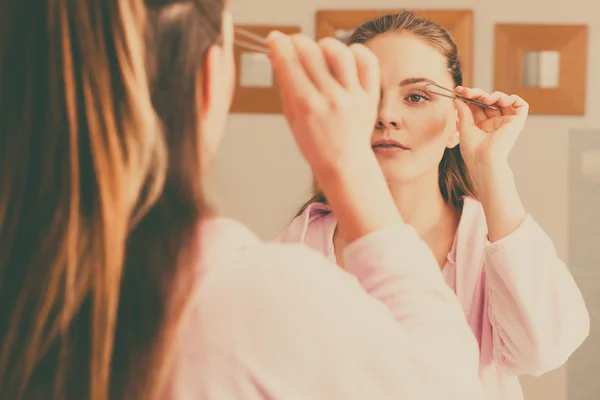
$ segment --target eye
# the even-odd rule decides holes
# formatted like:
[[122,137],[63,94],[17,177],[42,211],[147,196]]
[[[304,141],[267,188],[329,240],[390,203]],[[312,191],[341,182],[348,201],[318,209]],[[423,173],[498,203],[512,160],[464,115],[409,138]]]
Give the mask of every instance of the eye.
[[411,94],[409,94],[406,98],[407,101],[411,103],[419,103],[423,101],[427,101],[430,99],[429,98],[421,94],[415,93]]

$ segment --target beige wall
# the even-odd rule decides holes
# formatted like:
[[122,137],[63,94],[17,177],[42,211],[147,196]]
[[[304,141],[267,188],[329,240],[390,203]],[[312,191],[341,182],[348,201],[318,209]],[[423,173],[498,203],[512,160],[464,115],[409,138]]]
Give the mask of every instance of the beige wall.
[[[587,117],[553,117],[531,116],[527,126],[511,157],[511,161],[523,200],[528,209],[552,237],[562,258],[566,260],[568,256],[567,151],[568,133],[571,128],[589,128],[600,127],[600,28],[600,4],[595,0],[569,0],[550,6],[549,0],[507,0],[501,1],[467,0],[424,0],[420,1],[364,0],[232,0],[234,19],[237,23],[280,24],[300,25],[305,33],[313,36],[315,11],[320,8],[469,8],[474,10],[474,85],[487,90],[493,90],[494,23],[502,22],[586,23],[590,25],[590,42],[588,74]],[[310,193],[311,173],[296,150],[283,117],[258,115],[232,115],[228,123],[225,142],[211,171],[210,178],[222,212],[245,223],[264,238],[271,238],[284,226],[297,208]],[[567,400],[567,375],[565,367],[539,378],[523,378],[526,400]]]

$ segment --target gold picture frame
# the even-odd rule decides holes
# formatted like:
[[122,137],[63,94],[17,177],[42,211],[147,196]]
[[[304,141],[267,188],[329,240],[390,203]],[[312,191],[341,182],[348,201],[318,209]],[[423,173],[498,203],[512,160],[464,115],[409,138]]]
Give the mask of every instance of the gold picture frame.
[[[495,55],[494,90],[519,95],[529,103],[529,114],[556,115],[585,115],[589,30],[587,25],[525,24],[496,24],[495,29]],[[526,55],[544,54],[549,55],[555,54],[553,69],[555,76],[553,85],[546,87],[526,85],[524,81],[525,74],[530,72],[526,68]]]
[[[471,87],[473,78],[473,11],[466,9],[449,10],[441,9],[412,9],[416,16],[429,19],[447,29],[451,34],[457,46],[463,69],[463,86]],[[327,37],[336,37],[342,40],[341,33],[350,31],[359,25],[378,16],[396,13],[402,11],[401,9],[378,10],[374,9],[366,9],[362,10],[319,10],[316,14],[316,39]]]
[[[267,57],[263,54],[255,53],[235,45],[234,50],[234,57],[236,69],[236,85],[230,113],[247,113],[278,114],[282,114],[282,107],[277,86],[273,80],[271,86],[256,87],[243,85],[242,74],[242,62],[244,53],[255,54],[260,57]],[[300,33],[302,29],[298,26],[251,25],[244,25],[240,24],[235,26],[262,37],[268,36],[269,32],[276,30],[288,34]]]

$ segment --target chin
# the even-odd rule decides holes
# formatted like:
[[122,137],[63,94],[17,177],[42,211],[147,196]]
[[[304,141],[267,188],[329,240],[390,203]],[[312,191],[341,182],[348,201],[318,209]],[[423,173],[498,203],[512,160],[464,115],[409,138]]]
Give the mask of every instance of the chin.
[[383,168],[382,166],[382,171],[386,180],[387,184],[409,182],[413,181],[423,175],[417,171],[412,171],[409,169],[399,169]]
[[412,181],[422,175],[423,171],[416,167],[415,163],[404,162],[398,159],[385,159],[383,160],[379,159],[379,163],[385,178],[388,183],[398,183]]

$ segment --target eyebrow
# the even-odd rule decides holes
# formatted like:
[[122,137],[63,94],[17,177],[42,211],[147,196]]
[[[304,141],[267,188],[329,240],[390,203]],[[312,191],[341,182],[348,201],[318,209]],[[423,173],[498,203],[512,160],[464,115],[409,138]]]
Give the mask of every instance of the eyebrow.
[[399,86],[406,86],[415,84],[419,83],[436,84],[436,82],[430,79],[422,77],[417,77],[413,78],[409,78],[405,79],[400,82]]

